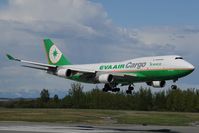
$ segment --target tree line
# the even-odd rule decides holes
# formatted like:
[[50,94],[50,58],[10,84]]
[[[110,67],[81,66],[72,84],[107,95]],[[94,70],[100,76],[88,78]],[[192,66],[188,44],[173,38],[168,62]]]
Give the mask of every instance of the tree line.
[[25,99],[21,99],[16,101],[0,101],[0,107],[13,108],[66,108],[89,109],[105,109],[126,110],[130,110],[153,111],[172,111],[193,112],[199,112],[199,90],[195,89],[189,89],[183,90],[179,89],[173,90],[163,90],[158,92],[152,93],[150,88],[146,88],[140,87],[139,91],[134,91],[131,96],[123,92],[115,93],[107,93],[102,91],[97,87],[87,92],[83,91],[83,86],[78,83],[73,83],[68,93],[65,97],[60,99],[57,94],[53,96],[55,97],[50,97],[50,93],[47,89],[43,89],[40,94],[40,98],[29,100]]

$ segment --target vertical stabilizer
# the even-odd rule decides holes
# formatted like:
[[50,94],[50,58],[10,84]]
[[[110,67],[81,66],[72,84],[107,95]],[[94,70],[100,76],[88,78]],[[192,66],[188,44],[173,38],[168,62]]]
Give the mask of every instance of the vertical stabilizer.
[[53,42],[49,39],[44,39],[44,45],[46,52],[47,57],[48,59],[48,63],[52,65],[62,66],[63,65],[71,65],[70,61],[66,58],[65,57],[62,53]]

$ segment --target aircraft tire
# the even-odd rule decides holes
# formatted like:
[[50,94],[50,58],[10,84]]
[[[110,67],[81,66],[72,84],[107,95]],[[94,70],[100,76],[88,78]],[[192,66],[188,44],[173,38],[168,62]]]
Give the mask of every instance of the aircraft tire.
[[172,85],[171,88],[172,90],[176,90],[177,89],[177,85]]
[[134,87],[129,87],[128,90],[134,90]]
[[109,90],[112,91],[112,89],[110,85],[109,84],[105,84],[103,89],[101,89],[105,92],[108,92]]
[[104,92],[108,92],[108,89],[107,88],[103,88],[102,91]]
[[126,90],[127,95],[128,94],[132,94],[132,90]]
[[117,93],[118,92],[120,91],[120,88],[115,88]]
[[113,87],[112,92],[119,92],[120,90],[120,88],[114,88]]
[[116,88],[114,88],[110,91],[115,92],[116,92]]

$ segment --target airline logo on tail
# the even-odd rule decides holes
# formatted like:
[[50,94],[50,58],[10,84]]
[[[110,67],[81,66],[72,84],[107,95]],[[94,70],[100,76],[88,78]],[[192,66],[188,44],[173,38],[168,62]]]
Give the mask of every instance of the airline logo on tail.
[[62,55],[61,51],[54,45],[52,45],[49,51],[49,58],[51,62],[55,64],[61,59]]
[[71,65],[70,61],[66,58],[65,57],[55,44],[49,39],[44,39],[44,45],[48,60],[48,63],[51,65],[61,66],[66,65]]

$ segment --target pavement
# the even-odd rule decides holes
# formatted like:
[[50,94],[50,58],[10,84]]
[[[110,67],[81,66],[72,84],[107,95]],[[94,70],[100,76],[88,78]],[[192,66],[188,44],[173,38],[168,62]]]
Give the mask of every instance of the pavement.
[[145,125],[104,125],[106,126],[98,125],[94,125],[74,124],[66,124],[50,123],[46,123],[18,122],[0,122],[0,133],[103,133],[116,133],[143,133],[199,133],[199,126],[165,126]]

